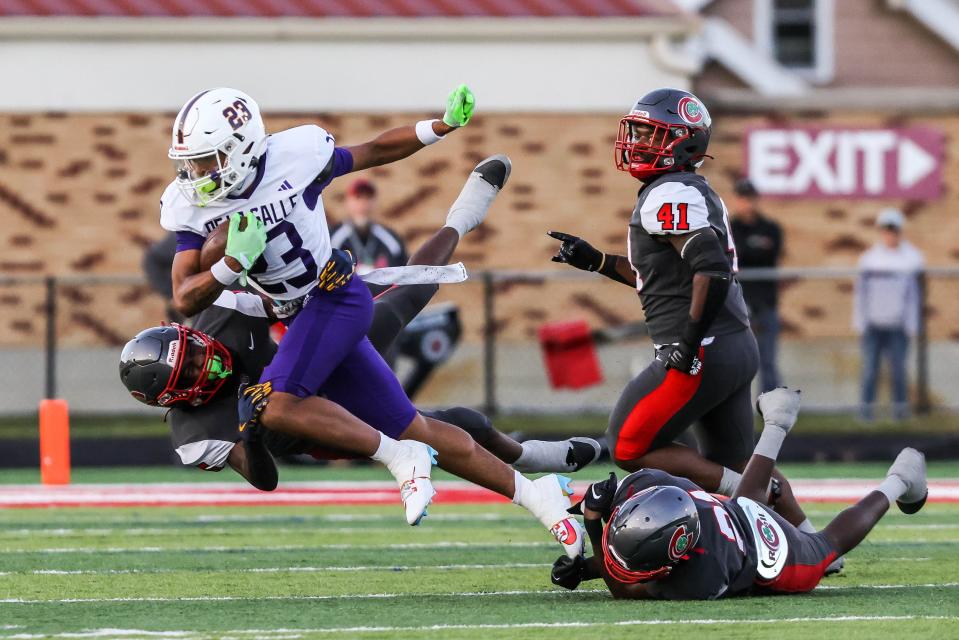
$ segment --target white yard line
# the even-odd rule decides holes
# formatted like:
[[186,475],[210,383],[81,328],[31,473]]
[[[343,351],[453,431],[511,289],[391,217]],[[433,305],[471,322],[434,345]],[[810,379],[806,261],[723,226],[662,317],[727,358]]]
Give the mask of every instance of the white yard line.
[[[237,601],[319,601],[342,600],[370,600],[429,597],[494,597],[524,595],[568,595],[569,591],[554,589],[543,589],[541,590],[517,590],[482,592],[404,593],[383,593],[303,596],[199,596],[177,597],[131,597],[95,598],[35,599],[14,598],[0,599],[0,604],[60,604],[122,602],[214,602]],[[586,589],[576,591],[580,593],[606,593],[607,589]]]
[[113,553],[181,553],[210,552],[259,552],[315,550],[373,550],[377,549],[398,550],[447,548],[482,549],[555,547],[557,543],[548,541],[536,542],[514,542],[510,541],[483,543],[472,543],[457,541],[436,541],[427,543],[356,544],[281,545],[255,546],[212,546],[190,547],[107,547],[103,548],[79,547],[0,548],[0,554],[16,554],[37,553],[52,554],[71,553],[90,554]]
[[731,625],[827,623],[889,621],[952,621],[959,620],[957,616],[918,616],[835,616],[747,619],[678,619],[645,619],[602,622],[580,621],[489,624],[450,624],[410,627],[398,626],[289,629],[236,630],[209,632],[182,630],[158,631],[130,629],[100,629],[77,632],[65,632],[53,634],[36,634],[22,633],[0,636],[9,640],[33,640],[39,638],[186,638],[191,640],[229,636],[249,636],[274,639],[285,638],[299,638],[306,634],[348,634],[402,632],[410,634],[437,631],[474,630],[547,629],[611,627],[676,626],[722,626]]
[[111,569],[77,570],[49,569],[21,571],[0,571],[0,576],[22,575],[94,575],[161,574],[184,572],[189,573],[264,573],[305,573],[382,571],[386,572],[434,570],[446,571],[455,570],[534,568],[552,567],[551,563],[501,563],[499,564],[442,564],[408,565],[326,566],[302,566],[251,568],[171,569]]
[[[577,593],[607,593],[607,589],[582,589],[572,592],[555,589],[544,589],[540,590],[519,590],[476,592],[463,592],[391,593],[281,596],[221,596],[143,597],[81,598],[49,599],[36,599],[12,598],[0,599],[0,604],[62,604],[124,602],[213,602],[236,601],[318,601],[341,600],[379,600],[424,597],[493,597],[523,595],[568,595],[572,597]],[[819,586],[816,590],[834,590],[839,591],[859,589],[878,590],[927,588],[931,589],[959,587],[957,582],[943,583]]]

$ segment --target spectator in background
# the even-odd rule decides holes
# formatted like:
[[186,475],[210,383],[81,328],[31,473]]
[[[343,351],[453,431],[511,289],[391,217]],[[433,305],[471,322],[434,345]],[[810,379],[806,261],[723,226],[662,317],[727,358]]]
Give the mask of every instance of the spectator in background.
[[[376,187],[368,180],[359,177],[351,183],[347,190],[345,202],[347,219],[334,227],[331,233],[331,242],[333,247],[351,251],[357,262],[357,274],[362,275],[376,268],[399,266],[406,265],[408,258],[404,242],[393,230],[375,221],[377,198]],[[369,285],[374,296],[388,287]]]
[[[739,268],[776,268],[782,252],[782,228],[774,221],[762,215],[758,207],[758,193],[749,179],[743,178],[735,183],[734,215],[731,224],[731,230],[736,247]],[[750,312],[750,322],[756,337],[759,349],[760,365],[759,374],[761,391],[765,392],[780,386],[777,357],[780,322],[778,308],[778,280],[748,280],[741,282],[744,298]]]
[[142,268],[150,288],[164,298],[167,318],[171,322],[184,323],[184,317],[172,306],[172,279],[171,274],[173,259],[176,252],[176,236],[175,232],[169,232],[164,237],[147,248],[142,260]]
[[861,415],[864,420],[874,420],[874,405],[880,366],[880,357],[885,354],[890,370],[894,416],[898,420],[908,416],[906,362],[909,340],[919,328],[921,299],[919,287],[919,276],[924,267],[924,258],[919,250],[903,238],[904,216],[898,209],[885,209],[878,215],[876,223],[880,236],[880,240],[862,255],[858,264],[859,273],[855,289],[853,326],[861,335],[862,358],[863,362],[861,400]]

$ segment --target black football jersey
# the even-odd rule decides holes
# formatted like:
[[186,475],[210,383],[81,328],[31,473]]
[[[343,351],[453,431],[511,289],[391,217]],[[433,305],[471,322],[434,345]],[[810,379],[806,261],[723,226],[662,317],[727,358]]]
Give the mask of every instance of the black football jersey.
[[620,483],[613,502],[614,506],[620,504],[636,493],[653,486],[675,486],[688,492],[694,500],[700,520],[700,535],[694,546],[688,553],[688,559],[680,561],[666,577],[645,583],[646,591],[655,598],[673,600],[694,600],[715,599],[744,593],[752,589],[757,573],[757,553],[747,518],[741,507],[730,500],[707,493],[691,481],[655,469],[643,469],[627,476]]
[[[735,247],[725,205],[703,176],[690,172],[667,173],[641,188],[629,225],[628,244],[628,258],[637,278],[637,289],[643,308],[649,332],[654,344],[670,344],[678,341],[689,316],[693,273],[681,256],[667,239],[668,235],[687,234],[698,229],[712,227],[726,251],[733,274],[738,270]],[[724,306],[708,331],[707,336],[724,335],[748,327],[748,313],[738,281],[734,278]]]
[[[213,337],[227,347],[233,358],[233,374],[214,400],[203,405],[173,408],[168,417],[173,445],[183,464],[210,470],[220,470],[225,464],[230,451],[238,439],[237,388],[242,377],[246,376],[253,382],[257,382],[264,368],[273,359],[276,349],[270,335],[270,324],[261,297],[251,293],[224,291],[211,306],[197,316],[193,328]],[[265,430],[264,443],[276,455],[297,452],[306,448],[305,441]]]

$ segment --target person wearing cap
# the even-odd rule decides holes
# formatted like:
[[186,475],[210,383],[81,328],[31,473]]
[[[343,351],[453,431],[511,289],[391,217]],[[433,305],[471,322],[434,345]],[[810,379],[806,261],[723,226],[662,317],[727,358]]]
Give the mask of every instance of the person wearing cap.
[[[735,244],[739,268],[776,268],[782,252],[783,235],[780,225],[760,212],[758,205],[758,192],[748,178],[742,178],[735,183],[734,215],[731,222],[731,230]],[[744,280],[742,284],[743,295],[750,312],[750,323],[756,336],[760,362],[759,375],[760,391],[765,392],[780,386],[781,382],[777,364],[778,341],[780,326],[778,303],[778,282],[774,280]]]
[[[408,256],[404,242],[395,231],[375,221],[377,202],[377,190],[372,182],[363,178],[358,178],[348,185],[345,201],[347,217],[344,221],[334,227],[331,233],[331,243],[333,247],[350,251],[357,262],[357,274],[363,275],[376,268],[401,266],[407,264]],[[389,287],[368,285],[374,296]]]
[[889,208],[880,212],[876,221],[880,239],[860,257],[854,296],[853,327],[861,334],[862,362],[861,417],[870,422],[874,417],[874,405],[882,356],[887,359],[890,371],[894,417],[902,420],[908,415],[906,368],[906,359],[910,338],[916,334],[919,326],[921,310],[919,276],[924,267],[924,255],[903,237],[904,215],[897,209]]

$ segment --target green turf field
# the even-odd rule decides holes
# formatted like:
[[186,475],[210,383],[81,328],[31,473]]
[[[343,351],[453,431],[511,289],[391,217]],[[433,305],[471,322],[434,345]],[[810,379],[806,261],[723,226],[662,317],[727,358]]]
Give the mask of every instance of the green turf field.
[[[828,579],[815,594],[702,603],[616,602],[596,584],[587,583],[581,592],[567,593],[548,584],[548,566],[560,552],[544,531],[515,506],[436,506],[420,528],[405,526],[398,507],[281,507],[70,509],[0,510],[0,637],[195,638],[503,638],[554,638],[565,631],[597,638],[671,638],[682,632],[705,633],[711,638],[794,638],[959,637],[959,506],[930,505],[917,516],[889,515],[863,546],[849,557],[844,575]],[[175,474],[171,469],[145,473],[130,469],[79,473],[89,481],[230,479],[227,474]],[[286,479],[383,478],[376,469],[300,470],[283,474]],[[874,466],[809,466],[791,468],[795,476],[877,476]],[[810,505],[810,516],[820,526],[839,508],[833,505]],[[954,465],[936,465],[933,475],[958,475]],[[0,482],[31,481],[6,472]]]

